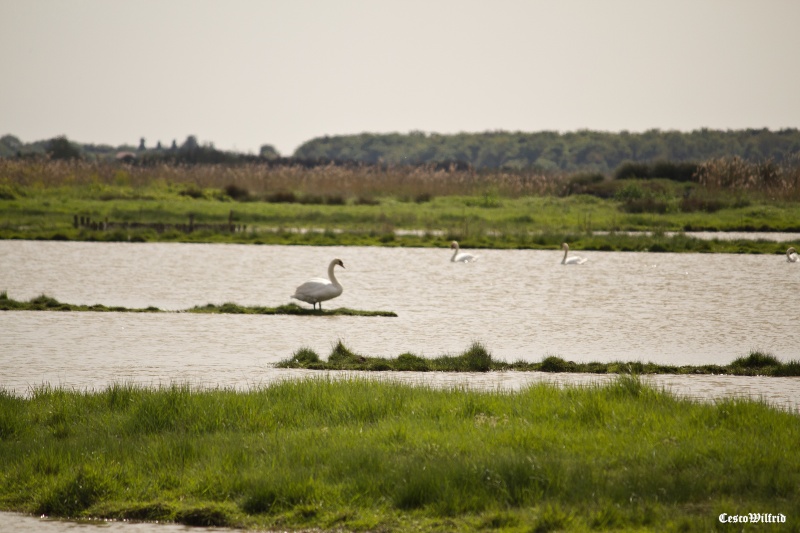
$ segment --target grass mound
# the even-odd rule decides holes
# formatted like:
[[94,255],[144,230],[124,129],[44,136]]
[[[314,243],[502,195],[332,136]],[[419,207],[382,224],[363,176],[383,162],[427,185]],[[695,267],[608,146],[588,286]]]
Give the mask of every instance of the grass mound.
[[76,305],[61,302],[44,294],[31,299],[26,302],[19,301],[9,298],[5,290],[0,293],[0,311],[79,311],[102,312],[160,312],[159,308],[151,307],[140,309],[132,309],[121,307],[111,307],[99,304],[91,305]]
[[340,339],[333,348],[326,362],[312,350],[304,347],[291,357],[276,364],[277,368],[302,368],[320,370],[408,371],[426,372],[433,371],[466,372],[510,371],[533,371],[557,373],[564,372],[606,374],[713,374],[781,376],[800,376],[800,361],[782,362],[772,355],[754,352],[747,356],[738,358],[728,365],[691,365],[679,366],[650,363],[617,361],[606,363],[594,362],[578,363],[555,356],[548,356],[539,362],[518,361],[510,363],[493,359],[490,353],[481,343],[475,342],[460,355],[444,355],[433,358],[426,358],[410,353],[404,353],[394,358],[372,357],[352,352]]

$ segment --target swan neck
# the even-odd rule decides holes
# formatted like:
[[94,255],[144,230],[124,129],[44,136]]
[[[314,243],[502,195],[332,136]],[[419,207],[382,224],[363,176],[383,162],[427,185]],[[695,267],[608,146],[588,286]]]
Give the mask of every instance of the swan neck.
[[565,264],[567,257],[568,253],[568,249],[566,247],[564,250],[564,255],[562,259],[562,264]]
[[332,284],[338,286],[340,285],[338,281],[335,276],[334,271],[336,264],[337,263],[333,262],[329,265],[328,270],[328,277]]
[[459,248],[458,245],[456,245],[452,256],[451,258],[451,262],[455,262],[456,257],[459,252]]

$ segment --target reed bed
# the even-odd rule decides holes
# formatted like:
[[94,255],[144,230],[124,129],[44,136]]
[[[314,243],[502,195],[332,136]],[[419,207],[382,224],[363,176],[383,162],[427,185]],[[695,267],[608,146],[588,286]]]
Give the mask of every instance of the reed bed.
[[754,401],[735,399],[700,404],[651,388],[632,376],[623,376],[609,384],[576,388],[539,384],[517,392],[446,390],[356,378],[288,381],[245,392],[194,389],[178,384],[152,389],[117,383],[101,391],[79,391],[37,386],[24,398],[0,391],[0,509],[60,517],[174,521],[189,524],[289,530],[313,528],[342,531],[587,531],[591,530],[706,531],[717,527],[719,514],[780,513],[788,517],[787,530],[797,530],[795,513],[800,504],[800,458],[790,451],[800,438],[799,417]]
[[800,153],[796,153],[780,164],[774,162],[770,160],[756,163],[748,162],[739,157],[713,159],[703,163],[699,166],[695,179],[703,187],[714,192],[726,191],[745,192],[757,191],[774,198],[796,201],[800,200]]
[[282,194],[289,199],[291,194],[328,198],[361,199],[367,202],[370,198],[389,196],[419,201],[438,196],[496,194],[509,197],[556,194],[563,189],[567,177],[562,173],[503,171],[483,171],[421,166],[330,165],[311,167],[296,165],[243,164],[239,165],[175,165],[133,166],[107,162],[89,161],[29,160],[0,159],[0,186],[15,187],[127,186],[136,189],[158,186],[174,185],[193,188],[197,190],[210,189],[238,191],[242,198],[264,200]]
[[[105,161],[0,158],[0,186],[9,189],[19,187],[127,186],[140,189],[156,185],[176,185],[204,189],[229,190],[239,194],[241,199],[265,199],[279,195],[301,195],[368,199],[389,196],[410,199],[422,199],[439,196],[496,194],[503,197],[569,195],[579,183],[609,180],[601,174],[578,173],[571,175],[561,171],[482,169],[435,165],[404,166],[400,165],[339,164],[319,165],[254,163],[186,165],[182,164],[160,164],[137,166]],[[795,154],[778,163],[771,160],[750,162],[738,157],[715,158],[698,164],[690,182],[716,194],[724,192],[761,193],[771,198],[786,201],[800,201],[800,154]]]

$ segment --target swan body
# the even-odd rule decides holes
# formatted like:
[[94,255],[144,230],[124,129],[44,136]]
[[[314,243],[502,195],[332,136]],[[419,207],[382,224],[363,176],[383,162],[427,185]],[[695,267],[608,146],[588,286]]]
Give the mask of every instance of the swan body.
[[451,262],[473,262],[477,260],[478,256],[468,253],[464,252],[460,252],[459,245],[457,241],[452,241],[450,248],[455,250],[451,258]]
[[577,256],[568,257],[569,247],[567,243],[562,243],[562,248],[564,251],[564,255],[562,259],[561,264],[568,265],[579,265],[583,264],[589,260],[583,257]]
[[318,277],[312,278],[298,286],[291,298],[310,303],[315,307],[319,303],[319,309],[322,310],[322,302],[339,296],[343,293],[343,288],[334,275],[334,267],[338,266],[345,267],[341,259],[333,259],[328,266],[327,278]]
[[787,262],[800,262],[800,255],[797,254],[795,248],[793,247],[789,247],[786,252],[787,258]]

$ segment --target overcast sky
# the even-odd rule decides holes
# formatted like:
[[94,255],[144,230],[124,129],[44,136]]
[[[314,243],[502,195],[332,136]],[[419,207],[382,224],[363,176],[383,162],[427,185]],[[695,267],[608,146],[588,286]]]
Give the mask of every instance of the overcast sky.
[[16,134],[24,143],[64,135],[76,142],[114,145],[182,141],[190,134],[221,149],[256,153],[262,144],[270,144],[288,156],[303,142],[324,135],[421,131],[443,133],[491,131],[591,130],[620,131],[767,128],[800,128],[800,2],[793,0],[381,0],[185,1],[163,0],[0,0],[0,134]]

